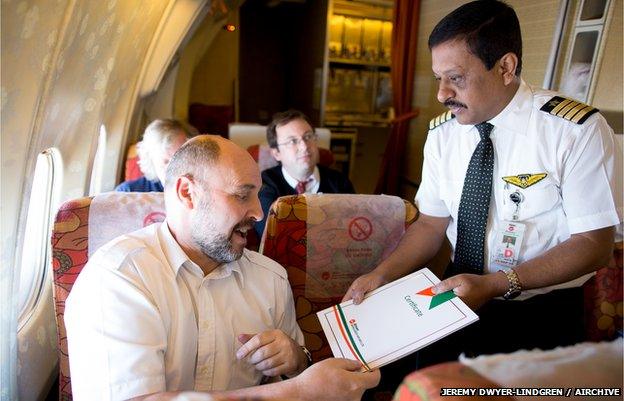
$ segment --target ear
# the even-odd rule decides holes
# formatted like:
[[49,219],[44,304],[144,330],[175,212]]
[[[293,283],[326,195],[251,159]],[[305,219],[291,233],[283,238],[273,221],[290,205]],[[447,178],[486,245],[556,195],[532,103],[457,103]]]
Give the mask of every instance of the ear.
[[177,178],[175,185],[177,198],[183,206],[189,209],[194,209],[194,202],[195,198],[194,196],[193,189],[194,183],[189,177],[181,176]]
[[517,79],[516,75],[516,71],[518,64],[518,58],[515,53],[509,52],[502,56],[499,62],[499,68],[503,81],[504,85],[509,85]]
[[270,148],[271,155],[278,161],[281,161],[281,155],[278,149],[279,148]]

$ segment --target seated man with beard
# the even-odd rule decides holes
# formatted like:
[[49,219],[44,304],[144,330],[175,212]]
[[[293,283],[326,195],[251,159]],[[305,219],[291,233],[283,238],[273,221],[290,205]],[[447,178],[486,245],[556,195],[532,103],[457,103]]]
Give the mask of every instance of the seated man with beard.
[[[261,181],[257,165],[247,152],[224,138],[203,135],[190,140],[176,152],[167,168],[164,194],[167,219],[113,240],[99,249],[90,259],[78,278],[66,303],[65,317],[73,392],[75,400],[122,399],[170,399],[183,391],[215,392],[229,396],[290,397],[306,400],[359,400],[364,390],[379,383],[379,372],[359,373],[359,362],[340,359],[325,360],[309,368],[302,334],[296,322],[292,295],[285,270],[277,263],[257,253],[245,249],[247,231],[263,216],[258,197]],[[259,386],[263,375],[271,377],[286,375],[295,378]]]

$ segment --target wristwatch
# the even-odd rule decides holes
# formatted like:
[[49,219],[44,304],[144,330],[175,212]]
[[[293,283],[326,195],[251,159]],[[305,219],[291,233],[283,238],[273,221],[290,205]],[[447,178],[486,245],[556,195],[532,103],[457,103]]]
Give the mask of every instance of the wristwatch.
[[307,359],[308,365],[307,365],[308,367],[312,365],[312,356],[310,352],[305,346],[301,346],[301,348],[305,355]]
[[522,291],[522,288],[517,274],[514,269],[510,268],[510,269],[499,270],[505,274],[508,280],[509,284],[509,288],[503,296],[504,300],[509,300],[514,299],[520,295]]

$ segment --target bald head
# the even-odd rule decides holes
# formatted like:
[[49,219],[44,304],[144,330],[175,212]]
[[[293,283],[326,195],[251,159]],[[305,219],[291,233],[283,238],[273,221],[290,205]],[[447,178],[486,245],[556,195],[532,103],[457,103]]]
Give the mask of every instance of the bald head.
[[253,224],[264,217],[257,194],[262,184],[258,166],[249,153],[230,141],[218,136],[202,135],[189,140],[175,153],[168,166],[165,183],[165,204],[169,228],[181,247],[206,274],[218,264],[230,262],[241,257],[246,241],[247,232],[253,229]]
[[200,179],[214,173],[215,168],[223,167],[228,168],[234,163],[243,163],[255,167],[256,163],[248,152],[232,142],[217,135],[199,135],[186,142],[173,156],[167,168],[165,187],[169,187],[175,184],[176,179],[181,176],[186,176],[192,178]]

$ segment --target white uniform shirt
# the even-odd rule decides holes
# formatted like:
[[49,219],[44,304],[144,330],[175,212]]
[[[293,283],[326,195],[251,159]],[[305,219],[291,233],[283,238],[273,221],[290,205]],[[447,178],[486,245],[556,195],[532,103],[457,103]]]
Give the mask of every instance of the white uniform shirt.
[[[489,121],[494,127],[491,137],[495,151],[492,200],[487,224],[485,272],[491,272],[490,264],[498,231],[504,228],[504,221],[511,221],[516,206],[510,199],[510,194],[517,191],[524,195],[524,200],[520,205],[518,221],[526,225],[518,263],[534,258],[567,239],[573,234],[616,225],[622,221],[622,187],[614,178],[614,167],[622,163],[620,153],[614,143],[613,132],[602,116],[596,113],[580,125],[539,110],[556,93],[533,88],[522,81],[516,95],[501,113]],[[439,217],[452,217],[446,233],[454,251],[456,242],[458,210],[466,172],[471,157],[480,139],[477,129],[471,125],[461,125],[455,118],[431,130],[425,143],[422,179],[415,201],[421,212],[427,215]],[[545,173],[547,177],[523,190],[505,182],[501,177]],[[591,276],[587,275],[574,281],[557,286],[525,291],[520,299],[559,288],[578,286]]]
[[[308,182],[306,184],[306,189],[304,193],[313,194],[317,194],[320,186],[320,174],[319,170],[317,166],[315,166],[313,173],[307,178]],[[283,166],[281,170],[287,183],[295,190],[299,181],[291,176]]]
[[249,362],[236,360],[235,354],[240,345],[237,334],[252,334],[275,328],[281,329],[303,346],[303,335],[297,324],[292,295],[285,270],[277,263],[257,253],[245,250],[242,259],[220,266],[205,277],[201,269],[189,259],[172,236],[166,223],[155,224],[109,242],[94,254],[79,276],[67,300],[65,314],[73,394],[75,400],[119,400],[159,391],[192,390],[200,391],[234,389],[258,384],[262,375]]

